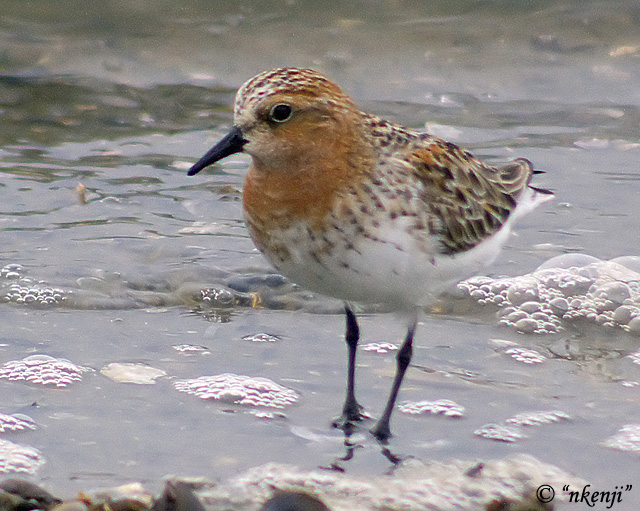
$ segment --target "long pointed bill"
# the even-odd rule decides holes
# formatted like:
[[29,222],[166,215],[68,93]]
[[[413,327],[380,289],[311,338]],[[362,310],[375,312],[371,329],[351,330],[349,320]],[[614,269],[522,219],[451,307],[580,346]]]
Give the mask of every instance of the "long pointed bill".
[[199,172],[206,167],[228,156],[242,151],[246,140],[243,138],[241,129],[235,125],[232,130],[210,150],[196,163],[192,166],[188,172],[188,176],[192,176]]

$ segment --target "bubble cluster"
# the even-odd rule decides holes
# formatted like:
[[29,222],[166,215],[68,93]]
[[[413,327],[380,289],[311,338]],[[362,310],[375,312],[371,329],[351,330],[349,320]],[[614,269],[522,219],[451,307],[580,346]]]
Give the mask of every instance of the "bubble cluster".
[[442,415],[449,417],[459,418],[463,416],[466,408],[450,400],[442,399],[441,400],[429,401],[407,402],[400,404],[399,409],[402,412],[410,414],[424,414],[429,413],[437,415]]
[[483,426],[474,432],[475,435],[491,440],[509,443],[512,443],[527,438],[520,427],[508,425],[491,423]]
[[614,435],[605,440],[602,445],[606,447],[624,451],[640,452],[640,424],[629,424],[624,426]]
[[279,336],[271,334],[265,333],[259,333],[247,335],[242,337],[242,340],[253,342],[276,342],[282,340]]
[[231,404],[277,408],[283,408],[294,403],[299,399],[299,395],[294,391],[265,378],[255,377],[227,373],[218,375],[201,377],[194,379],[179,380],[173,383],[176,390],[197,396],[202,399],[212,399]]
[[222,288],[207,288],[200,291],[201,295],[200,298],[203,303],[204,304],[210,307],[217,307],[224,308],[233,306],[235,301],[234,294],[229,290]]
[[28,429],[33,430],[37,429],[34,420],[27,416],[22,414],[6,415],[8,414],[0,414],[0,433],[19,431],[23,431]]
[[546,357],[535,350],[531,349],[516,347],[505,349],[504,353],[519,362],[527,364],[534,364],[543,363],[546,359]]
[[45,355],[32,355],[21,360],[11,361],[7,362],[0,367],[0,378],[17,381],[21,380],[33,383],[60,387],[64,387],[74,382],[81,380],[83,373],[91,369],[76,365],[65,359],[58,359]]
[[565,328],[567,322],[585,320],[607,327],[619,328],[640,336],[640,257],[622,257],[606,261],[580,254],[565,254],[551,259],[536,269],[533,273],[522,276],[502,278],[474,277],[460,283],[458,288],[481,304],[491,304],[499,307],[499,322],[523,333],[550,334],[559,332]]
[[200,289],[199,301],[202,307],[208,309],[230,309],[238,306],[247,307],[254,307],[262,300],[254,290],[247,292],[238,291],[237,289],[229,289],[225,287],[213,287],[209,288]]
[[60,304],[66,299],[64,290],[57,288],[45,287],[39,284],[31,285],[26,285],[21,282],[12,284],[2,291],[0,298],[1,301],[6,303],[10,302],[20,304],[26,304],[40,306],[51,306]]
[[233,314],[237,307],[254,307],[260,302],[260,298],[254,293],[244,293],[229,289],[225,287],[213,287],[209,288],[199,289],[194,297],[197,304],[197,312],[203,315],[208,321],[219,323],[224,323],[230,320],[231,315]]
[[378,343],[369,343],[363,345],[359,348],[364,351],[372,351],[383,354],[392,351],[396,351],[399,349],[398,345],[386,342],[382,342]]
[[523,412],[505,420],[505,423],[518,426],[538,426],[544,424],[549,424],[555,422],[570,420],[570,416],[564,412],[560,411],[537,411],[533,412]]
[[492,440],[511,443],[521,440],[527,437],[523,430],[526,427],[537,426],[571,420],[570,416],[564,412],[555,410],[553,411],[545,411],[523,412],[505,420],[504,423],[491,423],[483,426],[474,432],[475,435]]
[[0,303],[7,303],[26,304],[34,306],[50,306],[62,303],[66,299],[65,292],[61,289],[51,287],[42,282],[37,282],[31,278],[25,277],[25,269],[19,264],[11,263],[0,268]]
[[183,353],[208,353],[208,347],[200,345],[184,344],[180,344],[178,345],[172,345],[172,348],[177,351]]
[[248,415],[249,414],[259,419],[267,420],[282,419],[287,417],[281,412],[267,411],[263,409],[253,409],[248,411]]
[[0,278],[10,280],[14,279],[18,279],[22,277],[24,273],[24,268],[20,265],[15,263],[11,263],[4,266],[0,269]]
[[627,356],[634,364],[640,365],[640,351],[636,352],[635,352]]
[[0,473],[9,473],[13,472],[34,475],[39,468],[45,463],[45,460],[38,450],[31,447],[17,444],[6,440],[0,439]]

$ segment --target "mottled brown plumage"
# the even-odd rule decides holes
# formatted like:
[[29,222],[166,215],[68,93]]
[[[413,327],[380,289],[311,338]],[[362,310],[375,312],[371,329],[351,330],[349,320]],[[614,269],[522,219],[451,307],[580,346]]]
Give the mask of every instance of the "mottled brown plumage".
[[[244,185],[243,206],[247,228],[256,245],[280,272],[304,287],[351,302],[371,302],[410,312],[425,305],[448,286],[482,269],[496,257],[516,217],[527,212],[551,196],[549,192],[529,186],[534,171],[530,161],[519,159],[499,168],[486,163],[456,145],[433,136],[405,128],[360,111],[339,87],[313,70],[286,68],[263,72],[245,83],[236,93],[233,131],[191,168],[190,175],[234,152],[244,151],[253,157]],[[398,370],[389,401],[373,433],[382,441],[390,437],[389,420],[402,379],[410,358],[415,321],[415,315],[398,356]],[[358,333],[355,315],[347,304],[347,342],[349,346],[349,384],[343,414],[343,426],[361,418],[360,408],[355,400],[353,376]]]

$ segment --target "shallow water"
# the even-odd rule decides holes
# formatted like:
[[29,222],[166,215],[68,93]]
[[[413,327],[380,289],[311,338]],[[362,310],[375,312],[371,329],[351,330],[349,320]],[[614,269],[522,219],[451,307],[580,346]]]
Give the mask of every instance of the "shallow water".
[[[247,2],[232,8],[205,2],[156,3],[111,1],[99,6],[68,2],[64,7],[39,2],[13,3],[0,22],[0,267],[15,263],[32,287],[63,289],[68,300],[51,307],[12,303],[0,304],[0,364],[40,353],[92,368],[80,382],[58,389],[0,379],[2,413],[25,413],[37,421],[38,430],[5,434],[1,437],[37,448],[46,459],[36,478],[61,493],[139,479],[155,488],[166,473],[222,478],[267,461],[289,462],[309,468],[330,464],[343,450],[341,436],[328,426],[342,401],[345,359],[339,303],[295,290],[274,278],[263,280],[272,271],[251,244],[241,220],[240,198],[247,157],[232,157],[194,178],[186,177],[187,168],[230,126],[234,88],[261,70],[284,65],[309,66],[329,74],[367,110],[414,128],[423,127],[492,160],[526,157],[546,172],[536,183],[554,190],[557,198],[522,220],[490,275],[527,274],[551,257],[575,251],[603,259],[640,254],[637,216],[640,143],[640,11],[634,2],[457,2],[389,2],[340,4],[321,9],[313,2]],[[463,419],[395,413],[392,449],[399,454],[437,460],[498,458],[521,451],[572,472],[603,490],[634,482],[640,463],[637,454],[605,448],[600,444],[626,424],[640,423],[640,388],[619,383],[640,380],[640,367],[621,357],[638,349],[638,338],[592,324],[571,326],[555,336],[524,335],[500,326],[492,308],[458,304],[452,297],[439,306],[448,314],[426,313],[419,328],[415,358],[400,400],[450,399],[466,408]],[[172,379],[231,373],[269,378],[300,393],[300,402],[273,419],[258,418],[243,407],[204,401],[173,390]],[[393,374],[393,353],[361,352],[358,370],[359,398],[375,416],[381,410]],[[490,441],[472,434],[484,424],[502,422],[518,412],[559,409],[573,420],[526,430],[528,438],[512,443]],[[111,362],[140,362],[167,372],[152,385],[117,384],[98,371]],[[392,315],[370,313],[361,318],[364,342],[400,342],[405,325]],[[373,441],[362,434],[363,448],[343,467],[354,475],[385,473],[389,465]],[[548,356],[543,364],[524,364],[502,354],[494,339],[512,341]],[[234,289],[235,297],[228,307],[203,314],[200,288]],[[261,332],[279,336],[276,342],[248,342],[241,337]],[[172,347],[184,344],[207,346],[206,352],[184,353]],[[254,307],[252,291],[263,298],[263,307]]]

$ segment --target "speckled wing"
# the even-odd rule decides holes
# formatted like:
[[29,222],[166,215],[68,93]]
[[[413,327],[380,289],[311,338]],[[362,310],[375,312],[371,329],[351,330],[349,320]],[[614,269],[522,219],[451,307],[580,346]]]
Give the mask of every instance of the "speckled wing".
[[432,137],[429,144],[411,148],[407,161],[415,171],[415,176],[423,185],[423,197],[429,222],[441,240],[443,253],[451,255],[469,250],[499,230],[516,208],[518,199],[528,185],[534,171],[530,162],[525,159],[518,159],[502,167],[489,166],[454,144]]

